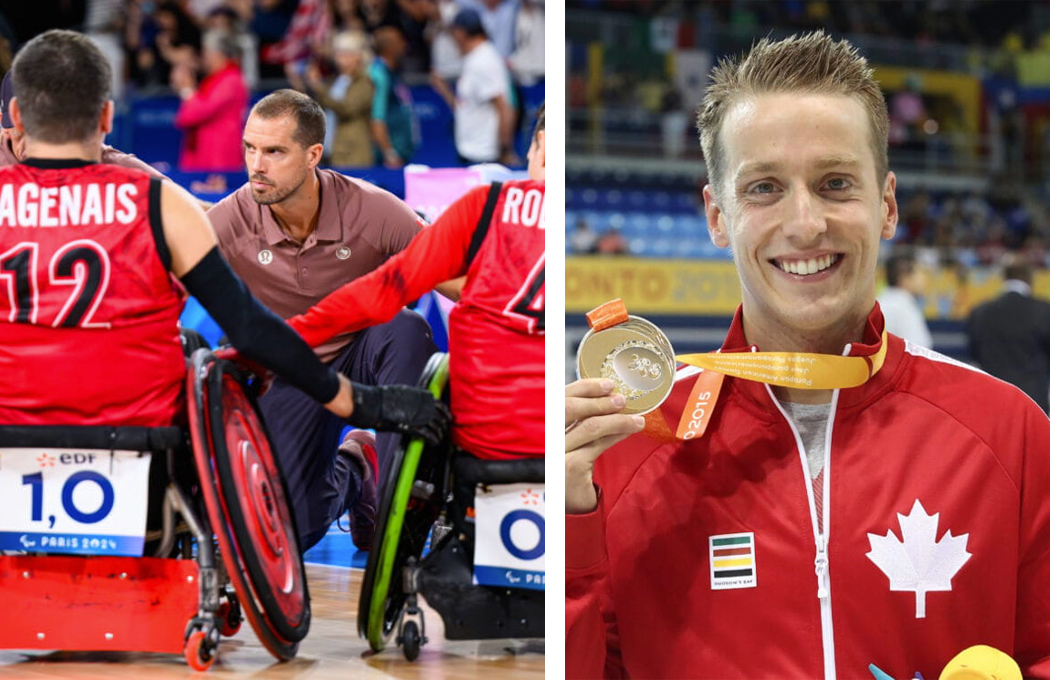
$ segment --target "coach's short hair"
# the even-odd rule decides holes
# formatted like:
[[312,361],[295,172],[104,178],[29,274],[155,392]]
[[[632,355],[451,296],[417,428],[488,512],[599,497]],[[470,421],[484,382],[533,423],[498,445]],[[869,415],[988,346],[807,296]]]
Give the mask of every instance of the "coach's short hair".
[[101,113],[110,96],[111,68],[103,54],[86,35],[67,30],[49,30],[26,43],[18,53],[12,66],[12,80],[14,95],[18,103],[26,133],[31,137],[44,142],[58,144],[85,140],[98,131]]
[[697,126],[711,184],[717,192],[726,172],[724,154],[719,135],[726,113],[733,104],[746,97],[766,93],[806,93],[854,96],[867,112],[871,129],[871,146],[875,158],[877,177],[883,181],[888,171],[888,115],[885,100],[866,59],[846,40],[837,41],[820,31],[799,36],[795,35],[780,41],[762,39],[741,59],[725,58],[714,68],[703,100],[697,112]]
[[316,144],[323,144],[325,135],[326,123],[324,111],[318,102],[303,93],[289,89],[280,89],[263,98],[252,108],[250,115],[269,120],[290,116],[296,121],[296,131],[292,138],[305,149]]

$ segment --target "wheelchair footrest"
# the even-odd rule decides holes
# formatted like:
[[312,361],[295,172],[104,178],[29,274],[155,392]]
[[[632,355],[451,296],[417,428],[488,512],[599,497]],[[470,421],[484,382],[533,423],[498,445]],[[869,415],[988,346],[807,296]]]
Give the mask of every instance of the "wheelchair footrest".
[[198,567],[196,561],[157,558],[57,556],[0,556],[0,648],[87,651],[113,650],[183,653],[187,623],[197,614],[199,600]]
[[508,638],[544,638],[544,609],[545,593],[541,591],[480,586],[473,583],[469,553],[455,534],[424,559],[419,576],[420,591],[429,605],[441,615],[445,628],[445,638],[452,640],[474,640]]

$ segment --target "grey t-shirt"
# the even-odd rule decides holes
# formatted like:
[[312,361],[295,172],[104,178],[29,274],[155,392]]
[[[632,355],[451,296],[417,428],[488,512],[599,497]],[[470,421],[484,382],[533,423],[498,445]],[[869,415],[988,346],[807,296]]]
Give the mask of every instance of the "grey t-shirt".
[[811,478],[815,478],[824,467],[826,452],[825,448],[827,428],[831,405],[830,403],[818,404],[811,404],[793,403],[784,401],[782,405],[799,432],[806,455]]

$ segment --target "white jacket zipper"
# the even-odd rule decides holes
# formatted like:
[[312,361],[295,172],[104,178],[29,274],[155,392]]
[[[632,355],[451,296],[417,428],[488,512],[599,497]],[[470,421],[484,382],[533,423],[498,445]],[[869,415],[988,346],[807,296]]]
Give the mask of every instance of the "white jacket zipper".
[[[823,500],[822,511],[823,531],[819,530],[820,525],[817,520],[812,480],[809,470],[806,453],[801,437],[794,423],[783,408],[767,383],[766,389],[770,397],[790,427],[795,440],[803,470],[812,526],[816,548],[815,569],[817,584],[817,595],[820,605],[823,659],[825,680],[836,680],[834,633],[831,604],[831,589],[828,554],[828,547],[830,527],[830,501],[831,449],[832,433],[839,394],[839,390],[834,390],[829,413],[825,444],[825,459],[823,471],[823,482],[821,491]],[[850,350],[848,345],[845,354]]]
[[[831,605],[829,565],[827,556],[826,535],[818,534],[817,554],[815,561],[818,586],[817,595],[820,602],[822,640],[824,663],[824,671],[825,680],[836,680],[834,634]],[[825,478],[823,487],[827,488],[828,482]],[[825,521],[827,520],[825,510]]]
[[828,579],[828,563],[825,536],[822,534],[818,534],[817,541],[817,551],[815,561],[815,571],[817,578],[817,597],[822,600],[829,598]]

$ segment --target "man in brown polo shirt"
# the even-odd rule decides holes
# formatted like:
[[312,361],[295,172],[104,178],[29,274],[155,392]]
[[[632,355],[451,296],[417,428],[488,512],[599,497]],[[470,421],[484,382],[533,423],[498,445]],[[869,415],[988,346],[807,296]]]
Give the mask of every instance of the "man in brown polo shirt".
[[[369,183],[316,167],[321,159],[325,126],[324,110],[312,99],[292,90],[279,90],[257,103],[250,113],[243,136],[249,182],[209,210],[222,253],[239,276],[265,305],[284,318],[302,313],[340,286],[371,271],[406,246],[423,225],[415,213],[395,196]],[[376,503],[376,450],[383,461],[396,444],[396,435],[380,434],[375,446],[367,433],[353,431],[339,444],[343,423],[320,408],[302,392],[278,379],[259,402],[287,479],[304,551],[319,540],[344,510],[350,509],[352,535],[358,547],[369,548],[374,530]],[[353,334],[342,335],[316,349],[322,359],[353,380],[367,384],[415,384],[429,356],[436,350],[427,323],[417,314],[403,309],[393,321]]]

